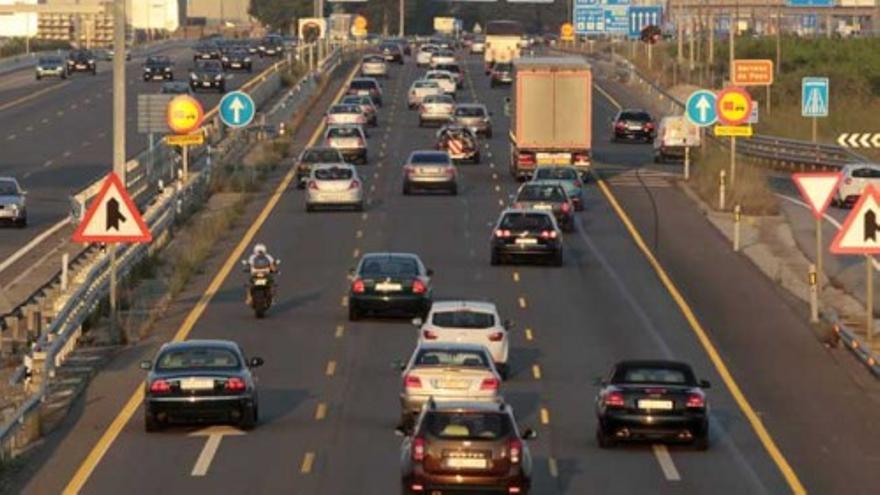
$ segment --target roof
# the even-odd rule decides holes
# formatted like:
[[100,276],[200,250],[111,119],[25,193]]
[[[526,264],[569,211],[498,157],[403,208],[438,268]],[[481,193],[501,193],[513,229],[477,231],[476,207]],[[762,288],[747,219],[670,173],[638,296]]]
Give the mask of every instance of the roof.
[[409,258],[418,259],[417,255],[412,253],[392,252],[371,252],[363,254],[363,258],[374,257],[404,257]]
[[591,65],[585,59],[578,57],[570,57],[561,56],[557,57],[522,57],[514,61],[514,66],[519,69],[559,69],[582,70],[591,70]]
[[459,301],[436,301],[432,303],[431,309],[433,312],[440,311],[444,311],[460,309],[473,309],[486,312],[492,312],[496,311],[496,307],[494,303],[489,302],[457,300]]

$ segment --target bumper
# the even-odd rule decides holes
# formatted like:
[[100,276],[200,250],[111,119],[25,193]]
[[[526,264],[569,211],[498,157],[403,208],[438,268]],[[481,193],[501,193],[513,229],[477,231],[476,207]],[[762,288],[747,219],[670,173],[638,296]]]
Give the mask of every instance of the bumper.
[[655,439],[690,440],[694,437],[707,435],[708,431],[708,420],[705,413],[696,413],[666,416],[662,415],[633,414],[626,412],[608,412],[603,416],[599,416],[599,425],[606,434],[615,436],[621,439]]
[[642,130],[616,129],[614,131],[614,137],[617,139],[642,140],[649,140],[653,139],[653,135],[651,132]]
[[431,298],[418,295],[357,295],[349,294],[349,305],[359,311],[364,311],[382,313],[403,313],[409,315],[422,315],[427,313],[431,305]]
[[306,204],[310,206],[357,206],[363,203],[363,197],[360,191],[356,192],[316,192],[310,191],[307,193]]
[[386,70],[375,70],[365,69],[367,70],[362,70],[362,75],[366,77],[386,77],[388,73]]
[[43,69],[45,70],[36,70],[36,74],[42,77],[49,76],[53,76],[60,77],[66,74],[65,69],[47,69],[49,70]]
[[417,415],[421,410],[423,405],[433,397],[434,401],[439,403],[444,402],[467,402],[490,403],[500,403],[504,400],[500,395],[490,396],[480,396],[464,395],[456,396],[452,395],[448,396],[442,396],[426,394],[424,395],[415,395],[401,394],[400,399],[401,411],[402,415]]
[[191,81],[190,85],[193,90],[211,88],[218,89],[224,86],[223,81]]
[[670,157],[674,158],[683,159],[685,155],[685,147],[659,147],[659,153],[664,157]]
[[526,256],[549,257],[554,256],[562,250],[561,245],[544,244],[528,245],[506,244],[495,243],[492,248],[498,255],[507,256]]
[[457,183],[455,178],[450,178],[446,176],[409,176],[404,179],[404,185],[411,188],[430,189],[451,189],[457,187]]
[[439,123],[437,124],[450,122],[451,116],[452,115],[446,114],[420,114],[419,118],[420,122],[424,122]]
[[414,465],[411,473],[403,477],[402,481],[408,490],[412,490],[413,485],[421,485],[424,493],[431,493],[437,491],[444,493],[448,492],[453,493],[510,493],[510,488],[515,487],[520,489],[519,493],[526,494],[530,488],[530,480],[520,468],[511,469],[508,473],[501,475],[455,474],[451,473],[435,474],[425,472],[421,465]]
[[146,407],[147,412],[161,420],[172,420],[186,421],[205,420],[226,421],[239,419],[246,408],[253,407],[254,401],[251,396],[233,397],[201,398],[189,400],[193,398],[151,398],[147,400]]
[[337,148],[340,153],[346,161],[353,160],[361,160],[365,161],[367,156],[367,150],[363,148]]

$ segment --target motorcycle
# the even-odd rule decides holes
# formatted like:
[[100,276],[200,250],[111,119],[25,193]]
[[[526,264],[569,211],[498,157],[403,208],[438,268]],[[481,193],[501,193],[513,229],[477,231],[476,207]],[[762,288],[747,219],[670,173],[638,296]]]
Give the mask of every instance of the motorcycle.
[[[263,318],[268,310],[274,303],[275,286],[274,279],[280,272],[273,273],[267,270],[252,271],[250,265],[247,260],[242,260],[243,271],[250,274],[250,279],[247,289],[249,297],[248,302],[254,312],[256,318]],[[281,264],[281,260],[276,260],[276,266]]]

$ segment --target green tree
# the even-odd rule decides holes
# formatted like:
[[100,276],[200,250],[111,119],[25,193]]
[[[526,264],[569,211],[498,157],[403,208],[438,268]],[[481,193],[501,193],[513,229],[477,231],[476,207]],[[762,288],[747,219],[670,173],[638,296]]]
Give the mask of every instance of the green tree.
[[249,10],[250,14],[264,25],[275,31],[289,33],[295,26],[296,19],[302,17],[310,17],[313,13],[313,0],[252,0]]

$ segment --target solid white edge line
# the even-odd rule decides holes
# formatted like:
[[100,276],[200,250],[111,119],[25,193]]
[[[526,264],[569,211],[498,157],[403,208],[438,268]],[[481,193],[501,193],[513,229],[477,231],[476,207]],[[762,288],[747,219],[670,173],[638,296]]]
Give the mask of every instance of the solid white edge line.
[[223,435],[221,434],[211,434],[208,437],[191,473],[191,476],[205,476],[208,471],[221,442]]
[[57,223],[45,231],[34,238],[27,244],[1,263],[0,264],[0,274],[9,267],[34,248],[63,227],[70,223],[70,217],[66,217],[65,219]]
[[658,444],[654,444],[652,447],[653,452],[660,466],[667,481],[680,481],[681,477],[674,463],[666,445]]

